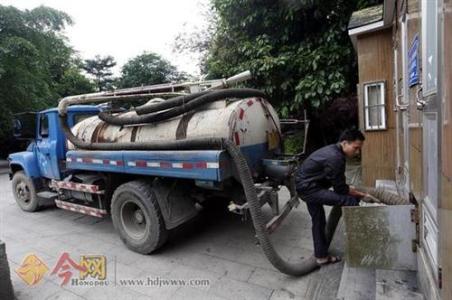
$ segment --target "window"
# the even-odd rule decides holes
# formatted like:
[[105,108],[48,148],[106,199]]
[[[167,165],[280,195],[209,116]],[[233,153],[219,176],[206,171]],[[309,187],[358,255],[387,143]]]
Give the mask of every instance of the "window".
[[75,114],[74,117],[74,125],[90,117],[92,117],[96,115],[94,114]]
[[364,84],[364,112],[365,130],[379,130],[386,129],[386,123],[385,100],[385,86],[384,82],[376,82],[374,83]]
[[437,37],[438,33],[437,28],[437,0],[424,0],[422,3],[422,55],[423,77],[423,96],[427,96],[436,93],[437,85]]
[[48,117],[46,114],[42,114],[40,117],[40,136],[43,137],[48,137],[49,133],[49,126]]

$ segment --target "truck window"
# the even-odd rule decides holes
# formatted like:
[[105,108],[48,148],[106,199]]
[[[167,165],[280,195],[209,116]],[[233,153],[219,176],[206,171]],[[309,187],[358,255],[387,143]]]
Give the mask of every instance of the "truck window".
[[86,119],[95,115],[96,114],[75,114],[74,117],[74,125]]
[[39,132],[41,137],[48,137],[49,133],[49,124],[48,117],[46,114],[42,114],[40,117],[40,128]]
[[37,129],[37,114],[33,112],[27,112],[23,113],[19,113],[14,115],[13,126],[13,134],[16,139],[25,140],[33,139],[36,137]]

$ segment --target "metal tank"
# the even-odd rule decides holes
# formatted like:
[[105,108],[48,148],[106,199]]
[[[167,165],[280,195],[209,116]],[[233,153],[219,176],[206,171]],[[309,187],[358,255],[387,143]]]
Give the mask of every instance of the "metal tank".
[[[262,98],[248,98],[239,100],[230,99],[215,102],[193,112],[164,121],[149,124],[118,126],[105,123],[96,116],[88,118],[78,123],[72,128],[72,132],[80,139],[89,142],[140,142],[158,140],[164,141],[208,137],[229,139],[239,146],[253,170],[258,170],[262,159],[271,157],[276,153],[280,153],[281,132],[279,119],[274,109],[268,101]],[[137,115],[134,111],[123,113],[123,116]],[[74,145],[69,142],[68,149],[75,149]]]

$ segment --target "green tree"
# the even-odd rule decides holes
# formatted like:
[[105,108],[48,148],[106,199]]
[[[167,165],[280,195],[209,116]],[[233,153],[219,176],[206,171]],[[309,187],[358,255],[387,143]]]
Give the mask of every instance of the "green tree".
[[94,77],[94,81],[98,91],[102,91],[106,90],[111,89],[114,81],[112,69],[117,64],[112,56],[107,56],[103,57],[97,54],[93,59],[87,59],[84,63],[83,68],[86,72]]
[[94,91],[94,87],[92,83],[80,72],[81,69],[76,65],[72,65],[63,71],[62,78],[57,89],[57,93],[60,95],[73,95],[80,94],[89,93]]
[[89,92],[93,90],[89,80],[82,75],[73,50],[67,44],[66,39],[61,32],[66,26],[72,24],[70,17],[63,12],[42,6],[31,10],[19,10],[11,6],[0,6],[0,96],[2,107],[0,111],[0,143],[6,146],[5,140],[11,136],[12,115],[17,112],[39,110],[56,105],[58,99],[67,95]]
[[217,17],[215,28],[206,58],[206,69],[211,78],[226,77],[244,70],[251,69],[255,79],[251,84],[267,92],[283,116],[296,116],[305,108],[317,110],[324,109],[331,100],[337,97],[350,94],[355,88],[357,70],[355,55],[347,31],[347,25],[352,12],[372,1],[358,0],[287,0],[283,1],[263,0],[211,0],[212,8]]
[[185,80],[187,76],[185,73],[178,72],[177,68],[168,61],[164,59],[158,54],[150,52],[146,52],[129,60],[122,68],[119,83],[120,87],[127,87],[165,83],[176,81]]

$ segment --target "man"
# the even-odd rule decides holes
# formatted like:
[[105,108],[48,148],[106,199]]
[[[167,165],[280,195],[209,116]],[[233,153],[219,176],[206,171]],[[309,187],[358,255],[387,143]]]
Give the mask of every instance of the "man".
[[[326,221],[323,205],[338,206],[355,206],[359,204],[360,198],[367,195],[358,191],[346,184],[345,173],[346,157],[351,158],[356,156],[360,153],[365,137],[359,130],[352,129],[343,132],[337,144],[332,144],[324,147],[312,153],[302,164],[296,175],[296,183],[297,191],[302,199],[306,202],[309,213],[312,219],[312,230],[314,245],[314,253],[318,264],[323,265],[340,261],[340,257],[332,256],[328,254],[328,244],[325,233]],[[333,191],[329,189],[333,186]]]

